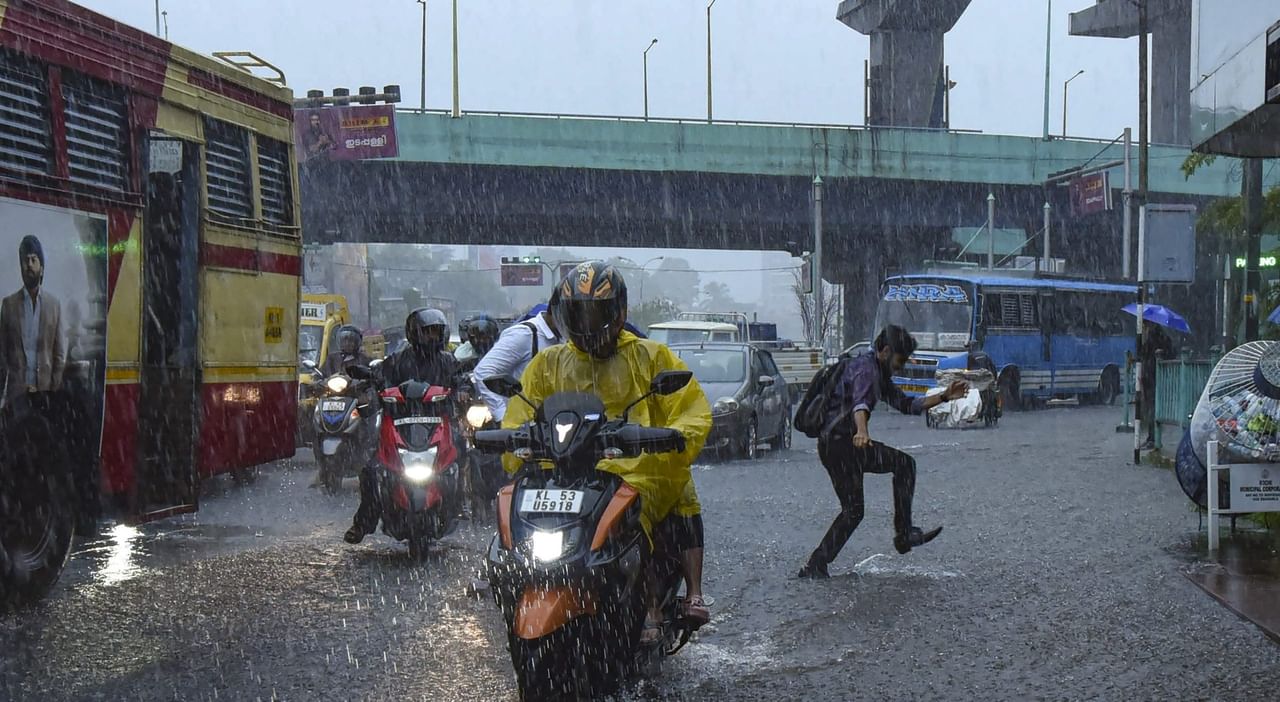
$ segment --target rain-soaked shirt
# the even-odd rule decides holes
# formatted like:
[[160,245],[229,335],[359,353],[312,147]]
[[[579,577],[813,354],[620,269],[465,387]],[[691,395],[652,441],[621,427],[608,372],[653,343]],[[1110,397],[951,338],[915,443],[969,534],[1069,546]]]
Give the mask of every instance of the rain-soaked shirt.
[[883,401],[905,414],[923,414],[923,398],[909,398],[893,383],[891,378],[884,373],[877,357],[873,352],[866,352],[854,357],[847,365],[835,389],[834,398],[838,400],[829,404],[827,415],[828,433],[839,435],[852,435],[852,415],[859,410],[871,413],[879,402]]
[[[617,353],[609,359],[596,359],[571,344],[561,344],[542,351],[529,363],[521,379],[525,394],[535,406],[556,392],[581,392],[593,394],[602,399],[608,418],[619,417],[626,406],[646,393],[653,377],[663,370],[687,370],[686,364],[664,344],[643,339],[624,331],[619,338]],[[628,420],[642,426],[675,428],[685,437],[686,447],[682,453],[643,454],[639,457],[600,461],[599,468],[620,476],[639,492],[641,497],[641,519],[646,532],[663,519],[693,491],[690,467],[702,449],[712,426],[710,403],[695,379],[682,389],[666,396],[655,395],[633,408]],[[503,428],[514,428],[534,417],[534,410],[518,398],[509,404],[503,422]],[[509,454],[503,458],[508,472],[516,471],[522,462]]]

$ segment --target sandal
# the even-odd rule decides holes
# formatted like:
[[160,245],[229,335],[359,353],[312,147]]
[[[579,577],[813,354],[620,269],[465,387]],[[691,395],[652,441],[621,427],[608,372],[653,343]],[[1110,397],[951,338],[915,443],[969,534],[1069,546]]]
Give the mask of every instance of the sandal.
[[655,646],[661,643],[663,632],[661,624],[646,617],[640,638],[640,644],[643,646]]
[[690,621],[697,628],[709,623],[711,618],[707,602],[700,596],[695,596],[685,601],[683,607],[683,612],[684,618]]

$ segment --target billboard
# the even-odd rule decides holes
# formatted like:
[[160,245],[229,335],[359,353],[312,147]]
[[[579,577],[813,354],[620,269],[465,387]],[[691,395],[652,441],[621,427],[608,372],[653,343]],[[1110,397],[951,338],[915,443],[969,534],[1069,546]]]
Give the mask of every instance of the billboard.
[[1070,183],[1069,191],[1073,215],[1080,216],[1092,214],[1113,209],[1113,200],[1107,171],[1103,171],[1074,178]]
[[543,267],[541,263],[522,263],[514,264],[506,263],[501,265],[501,286],[541,286],[543,282]]
[[108,258],[107,219],[100,215],[0,198],[0,283],[0,410],[10,403],[20,408],[26,399],[48,398],[60,409],[61,425],[53,430],[66,438],[60,442],[73,460],[94,461],[99,449],[105,388]]
[[300,163],[334,160],[352,160],[396,157],[398,153],[395,125],[395,113],[392,105],[295,108],[295,133],[296,151]]

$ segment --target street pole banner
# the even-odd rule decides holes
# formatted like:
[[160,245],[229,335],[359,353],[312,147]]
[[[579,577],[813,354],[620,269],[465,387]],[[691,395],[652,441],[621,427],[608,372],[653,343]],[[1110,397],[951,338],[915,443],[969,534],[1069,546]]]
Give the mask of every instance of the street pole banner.
[[1083,216],[1113,209],[1113,200],[1109,180],[1108,172],[1103,171],[1074,178],[1070,183],[1069,190],[1073,216]]
[[397,157],[398,153],[395,125],[395,111],[392,105],[295,108],[295,138],[299,163],[334,160],[353,160]]

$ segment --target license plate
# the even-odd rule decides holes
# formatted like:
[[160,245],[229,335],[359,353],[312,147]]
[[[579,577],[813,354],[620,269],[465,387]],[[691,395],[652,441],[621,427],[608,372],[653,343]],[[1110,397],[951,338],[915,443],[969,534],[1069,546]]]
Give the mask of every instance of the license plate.
[[902,385],[901,390],[905,393],[914,393],[925,394],[929,389],[928,387],[920,385]]
[[336,412],[345,410],[347,403],[345,400],[325,400],[322,404],[321,409],[325,412]]
[[439,424],[443,422],[443,418],[436,416],[412,416],[394,420],[394,425],[398,426],[414,424]]
[[580,512],[584,495],[584,491],[566,490],[531,490],[523,493],[520,509],[521,512],[575,514]]

